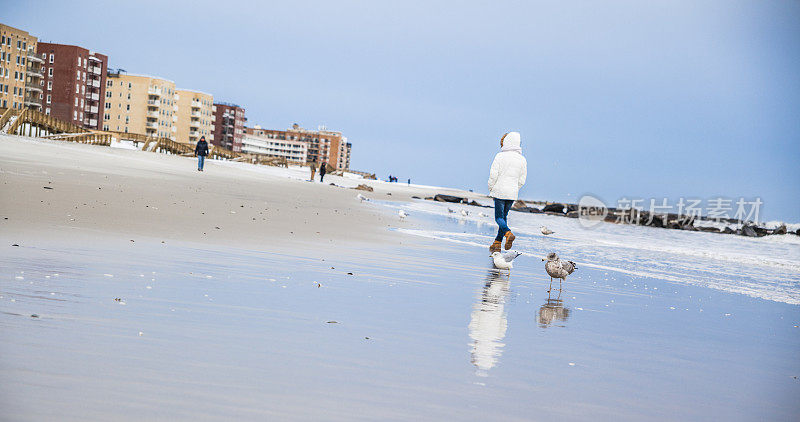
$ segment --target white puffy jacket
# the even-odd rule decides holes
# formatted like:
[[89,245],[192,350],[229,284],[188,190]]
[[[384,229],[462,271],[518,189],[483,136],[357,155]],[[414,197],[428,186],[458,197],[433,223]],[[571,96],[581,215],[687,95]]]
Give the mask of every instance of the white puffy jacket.
[[[488,182],[489,196],[497,199],[518,200],[518,190],[525,184],[527,174],[527,162],[524,156],[520,152],[514,151],[500,151],[495,157],[492,163]],[[505,137],[503,141],[504,149],[520,147],[520,135],[516,132],[510,132]]]

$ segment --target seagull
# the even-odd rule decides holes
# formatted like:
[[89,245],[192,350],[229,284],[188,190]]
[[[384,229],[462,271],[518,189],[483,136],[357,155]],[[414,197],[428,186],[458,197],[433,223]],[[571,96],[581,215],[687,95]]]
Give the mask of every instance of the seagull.
[[497,269],[504,270],[509,270],[509,274],[513,266],[512,261],[516,258],[522,254],[516,251],[511,251],[505,253],[497,252],[493,252],[491,256],[493,260],[494,265]]
[[478,216],[479,215],[481,217],[488,217],[488,215],[482,212],[479,212]]
[[542,226],[541,229],[541,233],[544,235],[549,235],[554,233],[553,231],[549,229],[545,226]]
[[361,202],[368,201],[370,200],[364,196],[363,195],[359,193],[356,198],[360,200]]
[[565,278],[573,272],[577,268],[575,263],[572,261],[563,261],[558,257],[556,253],[551,252],[541,261],[546,261],[545,268],[547,273],[551,278],[551,287],[552,285],[552,279],[556,278],[560,279],[560,291],[561,289],[561,285]]
[[449,213],[454,213],[456,212],[452,209],[448,207],[447,209]]
[[398,211],[398,216],[399,214],[400,219],[403,219],[409,215],[409,214],[404,211],[402,209]]
[[463,217],[467,217],[469,214],[469,212],[465,210],[461,209],[463,210],[460,210],[460,212]]

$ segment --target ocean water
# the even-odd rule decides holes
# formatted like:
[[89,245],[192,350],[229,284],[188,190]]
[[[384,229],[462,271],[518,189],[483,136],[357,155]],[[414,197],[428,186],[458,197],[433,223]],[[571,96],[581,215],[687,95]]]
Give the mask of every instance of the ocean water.
[[[509,213],[509,224],[517,238],[513,248],[529,255],[543,257],[549,252],[556,252],[559,256],[576,262],[581,266],[702,287],[795,305],[800,304],[800,236],[788,235],[753,238],[731,235],[663,229],[649,227],[603,223],[587,229],[575,219],[539,214],[513,212]],[[418,216],[426,216],[431,222],[423,229],[399,229],[403,232],[424,237],[486,248],[496,233],[493,209],[420,200],[404,204],[381,202],[377,204],[385,207],[403,209]],[[545,226],[556,233],[548,236],[541,235],[541,226]],[[462,209],[470,213],[466,217],[459,214]]]

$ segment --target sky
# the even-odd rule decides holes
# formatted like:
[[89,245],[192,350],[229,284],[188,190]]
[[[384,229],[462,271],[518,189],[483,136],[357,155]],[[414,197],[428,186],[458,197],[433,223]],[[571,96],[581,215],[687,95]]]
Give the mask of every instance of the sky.
[[111,67],[175,80],[178,87],[211,92],[216,100],[244,105],[249,125],[283,129],[297,123],[306,128],[325,127],[341,131],[353,145],[351,168],[419,183],[464,188],[487,194],[488,169],[504,132],[519,131],[528,165],[528,181],[519,196],[526,199],[575,202],[588,193],[614,207],[620,198],[666,199],[671,206],[680,198],[750,200],[761,197],[760,220],[800,221],[800,29],[800,1],[520,1],[516,2],[362,1],[138,1],[118,2],[70,1],[2,2],[0,22],[25,30],[44,41],[80,45],[108,55]]

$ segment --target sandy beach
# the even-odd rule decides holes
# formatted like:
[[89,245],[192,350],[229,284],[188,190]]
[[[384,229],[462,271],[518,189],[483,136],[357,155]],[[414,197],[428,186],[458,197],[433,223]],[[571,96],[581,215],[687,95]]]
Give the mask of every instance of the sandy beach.
[[[757,420],[794,421],[800,413],[800,244],[788,236],[757,239],[609,224],[593,232],[576,228],[574,219],[511,213],[512,227],[520,227],[517,246],[523,252],[510,276],[492,271],[486,248],[495,229],[489,209],[411,199],[444,193],[485,200],[481,195],[455,190],[326,176],[326,184],[307,182],[305,171],[208,160],[205,172],[198,173],[193,158],[0,135],[0,420],[161,420]],[[579,270],[558,290],[548,293],[549,281],[539,257],[552,249],[578,262]],[[535,233],[544,223],[557,232],[549,238]],[[465,218],[450,216],[448,205],[470,212]],[[362,182],[375,188],[371,193],[352,189]],[[399,208],[411,213],[405,220],[397,216]],[[355,198],[358,192],[371,199],[363,203]]]

